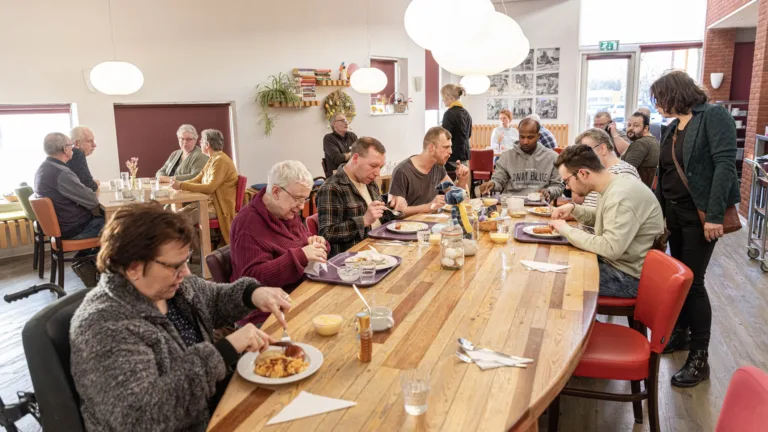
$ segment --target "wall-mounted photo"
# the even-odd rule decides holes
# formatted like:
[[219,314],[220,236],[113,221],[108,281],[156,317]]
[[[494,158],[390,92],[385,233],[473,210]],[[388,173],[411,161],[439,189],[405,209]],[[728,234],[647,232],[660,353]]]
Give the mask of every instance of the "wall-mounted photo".
[[559,70],[560,56],[560,48],[543,48],[537,49],[536,60],[536,71],[550,71]]
[[534,69],[534,50],[530,49],[528,54],[524,61],[521,64],[510,69],[511,72],[532,72]]
[[536,112],[542,120],[552,120],[557,119],[558,113],[558,98],[544,97],[546,98],[538,98],[536,106]]
[[559,73],[544,73],[540,74],[537,74],[536,81],[536,95],[557,95],[559,88]]
[[511,74],[510,91],[511,96],[533,96],[534,84],[533,74]]
[[488,91],[488,96],[503,96],[508,95],[510,90],[509,81],[509,74],[505,73],[498,74],[489,76],[490,82],[490,87]]
[[512,111],[514,119],[518,120],[523,118],[533,113],[533,98],[524,98],[520,99],[512,99]]
[[509,109],[509,98],[490,98],[490,97],[486,99],[487,101],[487,120],[498,120],[500,111],[504,109]]

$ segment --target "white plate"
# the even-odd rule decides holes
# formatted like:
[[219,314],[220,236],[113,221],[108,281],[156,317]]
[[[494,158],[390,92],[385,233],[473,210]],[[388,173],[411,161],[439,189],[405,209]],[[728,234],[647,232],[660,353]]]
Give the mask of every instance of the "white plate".
[[[260,353],[249,352],[243,355],[237,364],[237,371],[244,379],[258,384],[271,385],[279,385],[299,381],[311,375],[317,371],[323,363],[324,357],[321,351],[310,345],[302,343],[293,343],[301,347],[305,353],[305,361],[309,362],[308,368],[302,372],[294,375],[282,378],[270,378],[261,376],[254,373],[254,365]],[[268,350],[282,351],[281,347],[270,347]]]
[[[428,229],[428,225],[424,223],[418,222],[392,222],[387,225],[387,229],[392,232],[404,234],[416,233],[417,231],[426,230]],[[396,227],[399,223],[401,226],[406,225],[401,229],[396,229]]]
[[[526,210],[530,213],[535,215],[542,216],[546,217],[551,216],[552,212],[550,211],[552,210],[547,207],[530,207]],[[548,211],[545,213],[536,212],[535,210],[540,208],[544,208]]]
[[533,228],[537,227],[542,225],[538,225],[534,226],[527,226],[522,229],[525,233],[535,237],[544,238],[559,238],[562,236],[559,234],[540,234],[533,232]]
[[[380,254],[385,261],[381,263],[377,263],[376,270],[380,270],[387,269],[393,267],[397,264],[397,259],[391,255]],[[345,260],[345,264],[350,265],[357,263],[351,259],[355,256],[350,256]]]

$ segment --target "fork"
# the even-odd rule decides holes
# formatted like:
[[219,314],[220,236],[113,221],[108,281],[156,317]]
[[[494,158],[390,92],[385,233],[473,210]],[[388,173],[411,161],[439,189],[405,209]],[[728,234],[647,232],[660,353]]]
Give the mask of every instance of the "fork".
[[[286,329],[283,329],[283,332],[280,342],[292,342],[290,337]],[[281,314],[283,318],[284,321],[285,319],[285,317],[283,312],[281,310]]]

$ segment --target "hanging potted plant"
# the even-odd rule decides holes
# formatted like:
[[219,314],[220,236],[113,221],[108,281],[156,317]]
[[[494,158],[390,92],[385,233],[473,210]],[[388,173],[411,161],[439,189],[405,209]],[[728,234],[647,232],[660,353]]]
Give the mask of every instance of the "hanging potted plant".
[[256,88],[256,101],[262,109],[260,122],[264,127],[264,132],[266,136],[270,136],[274,128],[276,119],[279,115],[270,115],[268,110],[270,105],[283,106],[291,106],[296,105],[301,108],[301,99],[296,90],[296,85],[289,75],[280,72],[277,76],[270,76],[270,82],[259,84]]

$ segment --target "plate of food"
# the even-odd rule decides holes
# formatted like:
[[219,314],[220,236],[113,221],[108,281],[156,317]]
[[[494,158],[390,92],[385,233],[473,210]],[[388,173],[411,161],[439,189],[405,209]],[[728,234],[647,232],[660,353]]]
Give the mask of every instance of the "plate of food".
[[244,354],[237,363],[237,371],[244,379],[258,384],[269,385],[276,385],[290,383],[302,380],[316,372],[322,364],[324,359],[322,352],[310,345],[302,343],[290,343],[285,346],[271,346],[263,353],[253,352]]
[[415,233],[422,230],[426,230],[430,227],[426,224],[421,222],[403,221],[397,221],[387,225],[387,230],[397,233],[406,234]]
[[531,225],[523,228],[523,232],[532,236],[542,238],[556,238],[561,237],[558,231],[550,226],[546,225]]
[[552,212],[550,207],[532,207],[526,210],[530,213],[541,216],[551,216]]
[[377,270],[387,269],[397,265],[397,259],[394,257],[389,255],[381,254],[372,250],[365,250],[357,253],[345,259],[345,265],[358,265],[364,262],[375,262]]

